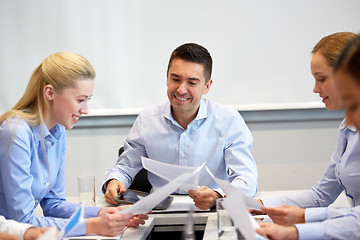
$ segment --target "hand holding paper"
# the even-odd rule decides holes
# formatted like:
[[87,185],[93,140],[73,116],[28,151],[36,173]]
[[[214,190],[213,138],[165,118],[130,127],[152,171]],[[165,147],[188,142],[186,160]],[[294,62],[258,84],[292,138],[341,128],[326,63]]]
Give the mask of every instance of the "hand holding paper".
[[178,187],[180,188],[186,192],[189,190],[197,189],[198,188],[199,176],[199,172],[201,171],[205,164],[203,164],[199,167],[195,166],[183,166],[165,163],[160,162],[158,161],[143,157],[141,157],[143,167],[154,174],[160,177],[169,182],[175,178],[179,176],[184,173],[192,173],[192,175],[188,181],[180,186]]
[[[213,178],[218,185],[225,193],[227,195],[231,194],[232,192],[236,190],[236,188],[232,186],[229,182],[218,178],[214,176],[212,172],[205,166],[205,167],[207,171]],[[254,199],[248,196],[242,191],[240,189],[240,193],[237,193],[242,195],[242,200],[243,198],[245,203],[247,207],[247,208],[251,209],[260,210],[263,206],[263,205]]]
[[245,194],[239,189],[236,189],[225,198],[223,203],[225,208],[233,221],[236,228],[238,228],[245,239],[249,240],[253,240],[266,239],[255,232],[255,229],[260,227],[255,220],[250,214],[247,209],[247,206],[243,198]]
[[188,173],[184,173],[172,180],[167,184],[153,192],[144,198],[143,198],[138,201],[133,205],[118,212],[120,214],[131,213],[135,215],[140,214],[145,214],[149,212],[164,199],[168,196],[193,176],[193,173],[187,172]]
[[57,239],[60,240],[65,236],[69,236],[81,223],[85,221],[84,216],[84,207],[82,204],[81,207],[73,213],[71,217],[68,221],[67,225],[63,227],[63,228],[59,233]]
[[56,227],[50,227],[47,231],[40,236],[37,240],[56,240],[57,238],[58,231]]

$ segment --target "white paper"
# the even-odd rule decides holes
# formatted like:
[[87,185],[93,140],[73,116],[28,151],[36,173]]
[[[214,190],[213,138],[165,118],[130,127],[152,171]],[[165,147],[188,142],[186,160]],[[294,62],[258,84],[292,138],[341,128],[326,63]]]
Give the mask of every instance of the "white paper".
[[117,213],[122,214],[131,213],[135,215],[138,214],[145,214],[149,212],[150,211],[168,196],[183,184],[191,178],[194,174],[194,172],[186,172],[188,173],[184,173],[172,180],[167,184],[158,189],[147,196],[141,199],[131,206],[120,211]]
[[84,206],[81,204],[79,209],[74,212],[68,221],[68,223],[63,228],[60,232],[57,239],[59,240],[63,238],[64,236],[68,236],[78,225],[84,221],[85,221],[84,216]]
[[258,224],[249,213],[243,197],[244,195],[242,191],[238,189],[236,189],[225,198],[224,199],[224,207],[233,221],[236,228],[238,228],[245,239],[249,240],[253,240],[266,239],[255,232],[254,228],[259,228]]
[[208,173],[214,180],[220,188],[224,191],[225,195],[227,195],[229,194],[236,189],[235,187],[231,185],[228,181],[223,180],[216,177],[214,175],[211,171],[206,165],[205,168]]
[[[214,176],[212,172],[205,166],[206,169],[210,176],[212,176],[212,177],[218,185],[224,192],[227,195],[231,194],[233,191],[238,190],[233,186],[229,183],[230,182],[218,178]],[[240,189],[240,193],[242,196],[242,200],[243,198],[245,203],[247,207],[247,208],[252,209],[259,210],[264,206],[256,200],[248,196],[242,191]]]
[[56,240],[57,238],[57,236],[58,232],[56,227],[50,227],[47,231],[40,236],[37,240]]
[[191,198],[187,195],[176,195],[168,208],[163,210],[154,210],[151,212],[159,212],[163,213],[170,212],[183,212],[191,210],[194,211],[198,212],[201,211],[208,212],[208,209],[204,210],[201,209],[196,207],[192,198]]
[[169,182],[173,179],[179,176],[184,173],[193,173],[193,176],[185,183],[179,187],[181,189],[186,192],[189,190],[196,190],[198,187],[199,177],[199,173],[205,165],[205,163],[198,167],[196,166],[184,166],[172,164],[164,163],[158,161],[143,157],[141,157],[143,167],[154,174],[160,177]]

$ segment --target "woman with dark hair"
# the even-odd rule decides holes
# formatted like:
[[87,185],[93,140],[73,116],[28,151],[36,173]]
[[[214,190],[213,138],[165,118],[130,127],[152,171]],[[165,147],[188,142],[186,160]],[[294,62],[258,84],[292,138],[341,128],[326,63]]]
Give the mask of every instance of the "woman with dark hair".
[[[313,186],[311,190],[303,191],[273,199],[262,199],[265,206],[262,211],[270,216],[275,224],[260,223],[261,228],[256,231],[260,234],[266,235],[271,239],[349,239],[359,238],[360,234],[360,216],[358,210],[360,207],[360,191],[359,187],[360,177],[360,141],[359,134],[348,120],[343,120],[339,129],[337,144],[325,173],[318,183]],[[341,54],[343,48],[357,36],[353,33],[336,33],[325,37],[319,41],[314,48],[311,63],[311,68],[315,81],[314,92],[319,94],[328,110],[336,110],[344,107],[344,103],[341,98],[335,86],[335,76],[333,66]],[[343,190],[351,201],[352,208],[339,209],[329,208],[328,206],[333,203]]]

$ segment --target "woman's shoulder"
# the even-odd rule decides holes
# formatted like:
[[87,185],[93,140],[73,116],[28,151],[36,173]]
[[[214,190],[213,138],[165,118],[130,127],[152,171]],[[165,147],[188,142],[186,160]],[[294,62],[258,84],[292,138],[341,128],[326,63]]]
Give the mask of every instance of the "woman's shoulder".
[[29,124],[23,119],[19,117],[12,117],[12,118],[5,120],[1,123],[0,130],[0,135],[5,136],[25,136],[31,134],[32,134],[32,130]]

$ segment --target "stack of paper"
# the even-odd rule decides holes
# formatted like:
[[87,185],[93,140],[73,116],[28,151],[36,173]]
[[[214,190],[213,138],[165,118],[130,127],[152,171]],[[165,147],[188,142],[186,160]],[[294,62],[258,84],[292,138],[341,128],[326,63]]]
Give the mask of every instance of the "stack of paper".
[[211,171],[204,164],[198,167],[181,166],[163,163],[157,161],[142,157],[142,164],[147,170],[168,181],[169,183],[158,189],[140,200],[133,205],[118,212],[123,213],[144,214],[150,211],[164,199],[178,188],[182,188],[183,190],[196,189],[198,188],[199,173],[204,167],[210,176],[211,176],[226,195],[224,202],[224,206],[227,211],[234,222],[235,227],[238,228],[242,235],[247,239],[253,240],[264,239],[253,230],[260,227],[248,211],[248,209],[255,209],[260,210],[262,206],[258,201],[249,197],[241,190],[234,187],[227,181],[215,177]]

